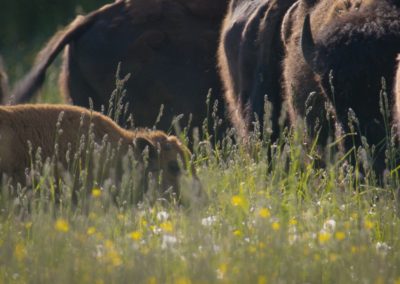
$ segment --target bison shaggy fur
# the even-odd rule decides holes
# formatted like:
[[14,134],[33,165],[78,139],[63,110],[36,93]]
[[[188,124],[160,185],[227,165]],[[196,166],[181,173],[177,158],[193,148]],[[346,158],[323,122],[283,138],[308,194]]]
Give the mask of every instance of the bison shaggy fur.
[[252,128],[252,124],[257,117],[263,127],[264,111],[264,97],[267,96],[272,105],[272,124],[271,129],[276,136],[278,132],[278,119],[282,106],[282,102],[280,78],[282,73],[280,63],[283,56],[283,49],[279,31],[283,16],[286,11],[296,0],[258,0],[254,1],[232,0],[222,27],[218,55],[218,60],[221,78],[224,85],[224,97],[227,104],[230,118],[238,133],[241,138],[247,137],[248,133]]
[[[118,2],[107,5],[85,16],[79,16],[68,26],[53,37],[39,55],[30,73],[16,87],[14,93],[17,103],[27,101],[42,84],[46,70],[59,52],[66,46],[60,80],[61,91],[76,105],[89,107],[89,98],[93,99],[94,109],[99,110],[104,106],[108,107],[110,96],[115,87],[115,75],[118,63],[121,62],[121,74],[132,74],[126,85],[127,95],[124,102],[129,104],[129,111],[133,114],[136,126],[153,126],[160,111],[160,106],[164,104],[164,113],[158,128],[168,130],[173,117],[179,114],[185,114],[186,119],[193,113],[192,125],[200,126],[207,114],[206,95],[212,89],[213,98],[218,100],[220,92],[220,84],[216,68],[216,52],[220,25],[227,6],[227,0],[132,0]],[[224,114],[221,106],[219,116]]]
[[[93,158],[85,156],[87,148],[82,150],[83,141],[89,147],[89,136],[96,145],[106,145],[116,151],[116,160],[120,162],[131,148],[135,158],[140,166],[137,170],[143,169],[143,176],[149,173],[156,178],[161,178],[160,190],[162,194],[171,189],[173,193],[179,196],[179,180],[182,172],[181,165],[185,167],[189,152],[176,137],[167,135],[163,132],[139,130],[132,131],[123,129],[109,118],[97,112],[74,106],[38,104],[34,105],[0,106],[0,172],[12,178],[17,182],[25,183],[25,170],[31,166],[34,153],[40,148],[42,159],[57,157],[58,163],[63,169],[67,169],[67,160],[66,153],[82,155],[82,161],[89,161]],[[147,148],[148,160],[143,159],[142,153]],[[86,136],[86,140],[82,140],[82,136]],[[192,169],[194,178],[196,178],[195,174]],[[147,180],[147,176],[142,178]],[[147,187],[147,183],[142,186]]]
[[2,59],[0,55],[0,103],[5,101],[8,96],[8,77],[4,67]]
[[[307,117],[310,133],[317,134],[313,131],[317,120],[322,127],[320,138],[323,144],[329,134],[329,125],[336,125],[335,133],[354,132],[347,122],[349,117],[358,133],[354,136],[346,138],[344,144],[348,150],[353,146],[359,146],[363,144],[361,137],[365,136],[369,143],[376,146],[376,160],[373,165],[377,171],[382,171],[384,166],[386,143],[390,142],[386,137],[390,132],[391,110],[393,103],[392,92],[396,63],[396,56],[400,48],[400,2],[391,0],[301,0],[287,19],[287,25],[291,27],[286,33],[282,32],[284,39],[286,52],[284,62],[284,77],[285,97],[288,103],[291,120],[294,124],[298,117]],[[382,91],[389,91],[389,95],[384,96]],[[315,91],[315,96],[308,96]]]

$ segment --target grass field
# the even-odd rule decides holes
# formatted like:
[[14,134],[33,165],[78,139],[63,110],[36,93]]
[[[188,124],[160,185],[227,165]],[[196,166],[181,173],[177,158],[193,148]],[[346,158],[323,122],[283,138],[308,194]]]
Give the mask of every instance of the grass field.
[[[353,168],[338,153],[323,169],[313,165],[316,154],[311,145],[305,146],[302,128],[284,131],[277,143],[271,144],[267,135],[261,139],[256,135],[250,138],[252,146],[250,150],[234,143],[230,133],[213,148],[213,138],[206,135],[195,141],[192,160],[209,199],[205,205],[194,198],[188,207],[144,201],[138,205],[123,201],[135,187],[129,182],[132,169],[127,168],[122,183],[116,189],[115,180],[109,179],[93,188],[89,197],[73,210],[70,201],[70,185],[67,180],[62,183],[65,191],[61,204],[55,207],[52,197],[55,181],[48,164],[34,163],[41,173],[35,186],[35,198],[27,198],[23,188],[16,189],[18,198],[9,198],[9,186],[3,181],[0,203],[0,283],[265,283],[400,283],[400,224],[396,190],[400,181],[395,170],[388,173],[384,181],[378,184],[369,171],[365,151],[360,150]],[[189,199],[192,191],[190,177],[184,177],[182,190]],[[58,101],[50,84],[41,101]],[[117,205],[110,200],[111,193],[117,191]],[[362,179],[358,173],[363,166],[367,174]],[[84,169],[78,174],[80,179],[85,179]],[[183,141],[188,138],[183,130],[180,135]],[[50,73],[51,82],[57,77]]]

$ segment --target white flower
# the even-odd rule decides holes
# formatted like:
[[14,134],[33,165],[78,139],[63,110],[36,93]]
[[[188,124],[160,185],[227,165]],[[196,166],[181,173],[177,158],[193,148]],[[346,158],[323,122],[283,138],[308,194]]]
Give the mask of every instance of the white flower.
[[217,217],[215,216],[210,216],[205,218],[204,217],[201,221],[201,224],[204,226],[211,226],[217,221]]
[[335,231],[336,227],[336,221],[332,219],[330,219],[326,221],[325,222],[323,226],[323,231],[327,232],[332,233]]
[[169,235],[163,235],[162,240],[161,248],[164,249],[165,249],[174,245],[178,242],[178,240],[175,236]]
[[377,253],[381,254],[382,256],[386,256],[386,255],[391,249],[391,247],[385,243],[383,242],[377,242],[376,245],[376,249]]
[[161,211],[157,213],[157,219],[160,221],[165,221],[169,219],[169,215],[168,213],[164,211]]

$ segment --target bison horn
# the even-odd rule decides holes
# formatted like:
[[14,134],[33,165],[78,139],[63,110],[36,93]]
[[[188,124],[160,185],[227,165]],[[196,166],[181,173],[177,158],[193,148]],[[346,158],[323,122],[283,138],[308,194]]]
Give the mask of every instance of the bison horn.
[[310,15],[307,15],[304,21],[301,39],[301,47],[304,59],[311,68],[311,69],[316,70],[314,60],[316,52],[316,48],[314,40],[312,34],[310,20]]

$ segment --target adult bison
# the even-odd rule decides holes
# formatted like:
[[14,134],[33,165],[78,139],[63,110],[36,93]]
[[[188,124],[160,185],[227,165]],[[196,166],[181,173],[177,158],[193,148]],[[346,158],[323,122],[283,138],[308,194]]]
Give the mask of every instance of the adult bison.
[[[393,101],[391,94],[396,65],[396,56],[400,49],[400,2],[396,0],[341,1],[333,0],[303,0],[287,15],[287,26],[292,27],[283,33],[286,50],[284,65],[285,98],[288,102],[291,120],[295,122],[298,116],[305,117],[308,113],[308,123],[311,130],[317,119],[327,129],[330,122],[335,123],[339,132],[353,132],[348,123],[349,117],[359,134],[345,139],[346,150],[362,144],[361,136],[365,136],[368,142],[376,146],[376,160],[373,167],[380,172],[385,166],[385,151],[388,141],[387,136],[390,132],[391,112]],[[316,92],[314,100],[309,98],[310,92]],[[320,139],[326,139],[326,130]],[[385,90],[389,91],[389,95],[383,96]],[[308,98],[309,106],[305,105]],[[327,108],[332,110],[327,112]]]
[[[262,109],[262,99],[266,93],[278,108],[283,99],[287,102],[291,123],[296,124],[298,117],[306,118],[311,137],[319,133],[320,142],[324,144],[334,125],[335,133],[350,132],[347,121],[349,111],[356,114],[357,120],[352,114],[359,135],[347,138],[344,143],[347,149],[361,144],[361,135],[366,137],[369,143],[377,146],[377,160],[374,167],[378,170],[382,170],[384,166],[384,158],[385,140],[391,118],[390,107],[393,103],[391,95],[383,105],[389,106],[384,118],[381,111],[382,88],[391,91],[393,87],[394,72],[396,64],[396,55],[400,49],[400,2],[396,0],[303,0],[293,1],[287,0],[239,1],[231,2],[230,11],[224,25],[220,48],[220,63],[226,91],[225,96],[230,106],[230,112],[238,111],[233,121],[236,125],[250,125],[249,117],[254,111],[261,117]],[[283,90],[278,85],[282,80]],[[277,111],[273,117],[277,122]],[[229,42],[237,42],[230,47]]]
[[8,77],[6,72],[4,68],[3,61],[0,55],[0,103],[4,101],[8,96]]
[[224,84],[226,102],[231,120],[241,138],[246,138],[256,114],[262,127],[264,112],[264,96],[267,95],[273,106],[272,115],[272,129],[276,136],[278,132],[278,119],[282,104],[281,87],[280,80],[282,71],[280,63],[283,57],[283,45],[280,39],[280,28],[285,12],[296,0],[258,0],[254,1],[238,0],[232,0],[223,24],[218,54],[218,59],[221,78]]
[[40,54],[32,70],[22,82],[15,88],[14,95],[17,103],[24,102],[31,98],[43,82],[45,71],[60,51],[66,46],[60,83],[63,93],[71,98],[73,104],[89,107],[89,98],[92,98],[95,110],[100,110],[102,105],[108,106],[110,96],[115,86],[115,75],[118,63],[122,63],[121,74],[132,73],[127,84],[127,94],[125,102],[129,102],[129,110],[134,116],[136,126],[152,126],[155,122],[161,106],[164,103],[164,114],[158,127],[165,130],[169,129],[173,116],[183,113],[188,117],[191,112],[193,116],[192,125],[200,126],[206,115],[206,96],[210,88],[216,100],[220,92],[220,84],[216,69],[216,54],[219,30],[227,4],[227,0],[131,0],[112,3],[83,17],[79,17],[63,30],[54,36]]

